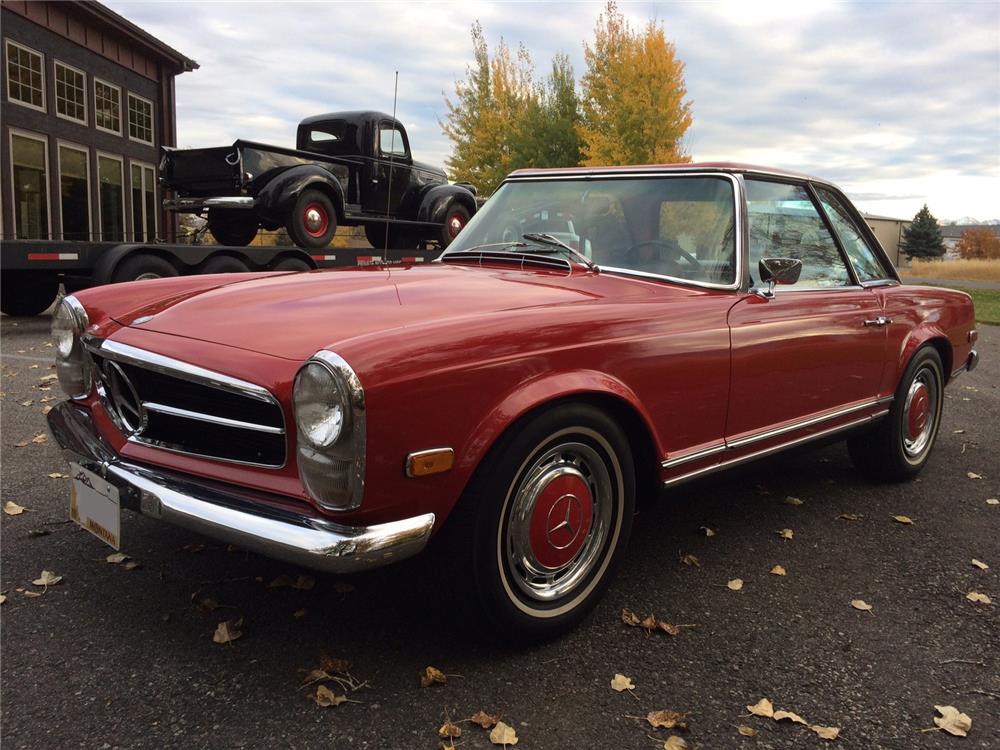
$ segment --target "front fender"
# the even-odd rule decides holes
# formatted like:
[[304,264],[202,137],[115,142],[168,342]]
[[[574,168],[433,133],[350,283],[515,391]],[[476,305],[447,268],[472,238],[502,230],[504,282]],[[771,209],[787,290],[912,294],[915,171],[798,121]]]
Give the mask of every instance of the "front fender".
[[448,210],[453,203],[458,203],[466,208],[471,216],[476,213],[476,203],[474,195],[466,188],[455,185],[445,185],[433,186],[422,196],[417,217],[417,221],[431,222],[443,224]]
[[317,165],[308,164],[292,167],[277,174],[257,193],[255,207],[256,212],[261,219],[273,223],[284,224],[286,218],[302,191],[308,188],[319,189],[332,200],[339,219],[343,219],[345,202],[343,188],[340,182],[328,171]]

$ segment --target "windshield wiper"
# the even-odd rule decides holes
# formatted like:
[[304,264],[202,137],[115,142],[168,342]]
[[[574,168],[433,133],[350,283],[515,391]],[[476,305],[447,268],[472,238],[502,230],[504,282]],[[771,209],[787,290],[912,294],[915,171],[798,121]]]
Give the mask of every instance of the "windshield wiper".
[[[522,242],[518,240],[510,240],[512,241],[482,244],[455,251],[456,252],[472,252],[486,248],[501,247],[505,248],[514,247],[523,248],[528,247],[527,243]],[[442,255],[447,255],[450,251],[446,250]]]
[[[545,233],[528,233],[521,236],[524,239],[533,242],[559,247],[567,251],[580,262],[585,265],[591,270],[598,273],[600,269],[598,265],[585,255],[552,235]],[[521,251],[524,252],[533,252],[529,248]]]

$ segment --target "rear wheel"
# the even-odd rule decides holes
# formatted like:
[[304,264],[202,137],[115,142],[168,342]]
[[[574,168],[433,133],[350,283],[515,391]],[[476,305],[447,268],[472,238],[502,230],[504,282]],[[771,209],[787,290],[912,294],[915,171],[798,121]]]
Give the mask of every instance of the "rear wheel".
[[913,356],[898,386],[890,412],[873,430],[848,440],[848,449],[854,465],[869,477],[884,481],[901,481],[915,477],[926,464],[936,439],[943,405],[943,370],[940,357],[932,346],[924,346]]
[[59,281],[55,273],[45,274],[34,272],[12,272],[6,271],[3,275],[0,287],[0,308],[4,313],[14,316],[33,316],[41,314],[52,305],[59,291]]
[[469,210],[460,204],[454,204],[448,208],[446,215],[445,223],[439,235],[439,241],[442,249],[447,247],[457,236],[467,223],[471,217]]
[[161,257],[147,254],[139,254],[127,258],[115,269],[112,279],[113,283],[146,280],[160,278],[173,277],[179,275],[177,269],[168,261]]
[[258,229],[257,220],[252,211],[237,209],[222,209],[214,208],[209,211],[208,222],[209,230],[214,238],[219,244],[227,246],[248,246],[256,236]]
[[454,568],[467,578],[463,590],[476,593],[487,616],[500,634],[530,639],[546,638],[567,630],[591,610],[606,589],[630,534],[635,496],[635,475],[630,447],[622,428],[604,412],[585,404],[563,404],[538,415],[504,436],[484,460],[449,523],[452,543],[464,551],[464,559]]
[[298,246],[309,249],[325,248],[333,238],[337,227],[337,217],[332,201],[323,193],[314,189],[307,189],[300,194],[286,222],[286,228],[293,242]]
[[204,274],[229,273],[246,273],[250,270],[246,263],[236,257],[223,255],[211,258],[206,262],[201,271]]

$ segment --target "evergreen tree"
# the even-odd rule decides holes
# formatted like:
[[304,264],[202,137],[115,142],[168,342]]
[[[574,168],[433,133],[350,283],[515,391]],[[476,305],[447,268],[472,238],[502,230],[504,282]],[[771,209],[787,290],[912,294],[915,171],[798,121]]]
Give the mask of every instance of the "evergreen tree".
[[925,204],[915,216],[910,226],[903,231],[903,240],[900,244],[900,248],[911,260],[914,258],[933,259],[942,257],[946,251],[938,223]]

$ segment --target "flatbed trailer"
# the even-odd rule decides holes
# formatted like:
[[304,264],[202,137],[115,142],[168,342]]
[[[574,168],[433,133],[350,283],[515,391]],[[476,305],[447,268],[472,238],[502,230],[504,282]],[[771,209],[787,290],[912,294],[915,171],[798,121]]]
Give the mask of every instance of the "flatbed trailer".
[[433,260],[441,252],[436,249],[379,250],[370,248],[342,248],[328,247],[317,250],[306,250],[296,246],[257,246],[235,247],[215,245],[31,240],[7,240],[0,242],[0,310],[9,315],[37,315],[47,310],[58,296],[60,284],[69,292],[96,285],[179,275],[260,271],[303,271],[315,269],[383,263],[418,263]]

